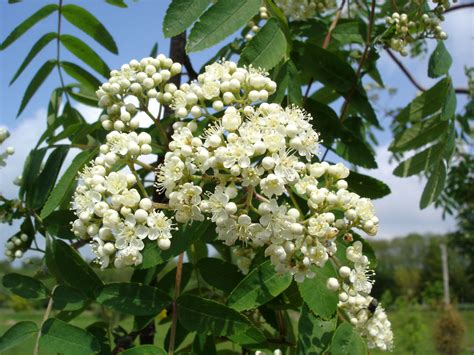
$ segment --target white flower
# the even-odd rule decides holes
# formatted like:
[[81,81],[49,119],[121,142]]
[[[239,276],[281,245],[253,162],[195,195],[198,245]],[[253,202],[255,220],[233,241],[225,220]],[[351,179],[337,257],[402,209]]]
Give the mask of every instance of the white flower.
[[269,197],[271,197],[274,195],[279,196],[281,195],[285,192],[286,188],[285,190],[284,180],[280,177],[274,174],[269,174],[268,176],[260,181],[260,186],[262,190],[263,194],[264,194]]
[[172,231],[172,221],[161,212],[154,211],[149,214],[147,220],[147,224],[149,228],[148,233],[148,237],[150,240],[163,239],[172,239],[171,229]]

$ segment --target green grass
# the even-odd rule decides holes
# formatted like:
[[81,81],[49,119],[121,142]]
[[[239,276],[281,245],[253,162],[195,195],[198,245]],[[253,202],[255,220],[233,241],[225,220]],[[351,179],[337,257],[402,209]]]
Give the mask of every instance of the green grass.
[[[395,339],[395,348],[392,354],[398,355],[413,354],[437,354],[433,340],[433,328],[438,315],[437,311],[429,310],[422,310],[414,308],[401,311],[389,312],[389,317],[392,323]],[[28,311],[15,313],[11,310],[2,309],[0,312],[0,334],[2,334],[16,322],[28,320],[40,324],[43,315],[43,311]],[[463,347],[464,349],[463,354],[474,354],[474,310],[466,310],[460,312],[466,326],[466,330]],[[32,337],[15,348],[3,353],[5,355],[20,355],[32,353],[36,338]],[[97,321],[96,315],[91,312],[86,312],[69,323],[80,327],[84,327]],[[156,334],[156,345],[163,346],[164,339],[168,330],[169,324],[159,325]],[[128,330],[132,328],[132,317],[128,317],[120,322],[121,326]],[[371,355],[375,355],[388,354],[380,351],[370,351]],[[184,343],[188,344],[192,341],[192,337],[188,337]],[[412,344],[414,349],[409,349]],[[218,348],[222,349],[225,347],[219,346]],[[222,350],[218,353],[223,354]],[[228,350],[224,353],[230,353]]]

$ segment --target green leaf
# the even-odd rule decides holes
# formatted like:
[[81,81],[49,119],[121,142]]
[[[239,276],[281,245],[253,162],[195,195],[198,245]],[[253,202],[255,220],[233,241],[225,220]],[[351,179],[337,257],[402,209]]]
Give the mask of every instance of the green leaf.
[[50,270],[56,277],[59,281],[67,286],[77,289],[83,292],[89,297],[94,299],[96,290],[102,287],[103,284],[101,280],[89,265],[84,260],[78,252],[62,240],[54,240],[47,246],[46,255],[46,262]]
[[[243,278],[237,266],[221,259],[213,258],[204,258],[198,261],[197,266],[202,277],[209,285],[223,291],[227,294],[229,294]],[[217,269],[220,272],[216,272]]]
[[445,46],[443,40],[438,40],[437,46],[430,57],[429,61],[428,70],[428,76],[431,78],[436,78],[448,74],[450,68],[452,64],[452,58]]
[[79,66],[71,62],[62,61],[60,64],[67,74],[87,87],[92,90],[97,90],[101,83],[95,76],[91,74],[86,70]]
[[315,45],[309,44],[305,48],[302,65],[302,69],[314,79],[319,81],[326,86],[330,86],[346,98],[350,98],[350,103],[364,118],[375,126],[379,126],[378,120],[363,88],[360,84],[353,88],[357,83],[358,79],[354,70],[348,63],[343,60],[336,54],[320,47]]
[[43,7],[37,11],[16,27],[7,37],[0,46],[0,51],[5,49],[14,42],[38,22],[45,18],[58,9],[58,5],[54,4],[50,4]]
[[378,167],[375,158],[374,154],[369,145],[365,142],[360,139],[348,130],[344,130],[344,131],[341,137],[341,141],[337,143],[336,147],[334,152],[344,159],[356,165],[361,166],[368,169],[374,169]]
[[[166,273],[160,280],[156,285],[157,288],[164,291],[167,294],[172,297],[175,293],[176,273],[176,267]],[[193,265],[190,263],[185,263],[182,265],[181,278],[181,289],[184,289],[190,280],[192,275],[193,269]]]
[[214,337],[205,335],[206,334],[196,334],[192,346],[193,352],[197,354],[215,355],[217,354],[216,349],[215,340],[214,342]]
[[229,338],[231,341],[240,345],[243,347],[252,349],[256,347],[261,349],[263,344],[265,346],[266,338],[263,332],[258,328],[252,325],[250,328],[243,332],[237,333],[239,334],[230,335]]
[[49,292],[42,282],[34,278],[16,273],[10,273],[3,276],[2,282],[4,287],[13,293],[27,299],[43,299],[48,297]]
[[78,355],[89,354],[97,352],[100,350],[100,344],[96,338],[88,332],[78,327],[69,324],[58,319],[51,318],[44,323],[41,330],[41,336],[39,342],[40,353],[62,353],[70,355]]
[[106,0],[106,4],[107,2],[108,4],[122,8],[126,8],[128,7],[124,0]]
[[20,188],[19,194],[20,198],[21,198],[33,188],[36,178],[39,174],[43,159],[46,153],[47,149],[45,148],[31,150],[24,164],[23,173],[22,171],[23,182]]
[[285,55],[287,50],[287,44],[285,36],[281,29],[277,20],[273,18],[270,18],[251,40],[246,45],[241,54],[239,62],[239,66],[248,65],[252,65],[257,68],[261,68],[269,70],[276,66]]
[[38,332],[38,327],[34,322],[30,321],[22,321],[17,323],[11,327],[1,336],[0,341],[0,354],[20,344],[24,344],[27,339]]
[[35,209],[42,208],[54,186],[60,170],[69,150],[69,146],[59,146],[53,150],[49,156],[43,169],[36,179],[31,193],[27,195],[27,202],[29,206]]
[[84,308],[89,303],[89,299],[85,294],[80,291],[70,287],[62,285],[58,285],[54,290],[53,295],[53,308],[58,310],[73,311],[79,310]]
[[40,51],[48,45],[51,41],[57,37],[57,33],[51,32],[44,35],[35,43],[15,74],[8,85],[12,85],[16,80],[23,72],[28,65]]
[[403,130],[400,134],[395,137],[393,143],[389,146],[389,150],[393,152],[401,152],[418,148],[438,139],[447,131],[449,124],[448,122],[439,120],[439,116],[436,116],[427,120],[415,123],[410,128]]
[[208,6],[210,1],[208,0],[173,0],[167,10],[163,22],[163,32],[166,38],[175,36],[183,32],[195,22]]
[[178,308],[178,317],[181,324],[190,331],[196,331],[199,333],[205,333],[209,332],[216,336],[229,336],[244,332],[252,326],[247,319],[238,312],[219,303],[192,295],[186,294],[178,298],[177,302]]
[[420,202],[420,208],[423,209],[425,208],[435,201],[441,193],[444,187],[447,172],[446,165],[444,160],[440,160],[432,169],[429,176],[427,183],[423,191]]
[[426,170],[440,159],[443,159],[441,154],[445,144],[439,143],[426,149],[401,163],[394,169],[393,174],[400,177],[406,177],[414,175]]
[[289,104],[302,105],[303,103],[303,97],[301,91],[301,85],[297,68],[292,60],[288,60],[282,65],[278,68],[277,73],[275,80],[278,84],[276,92],[272,95],[271,102],[281,103],[285,97],[285,93],[287,92],[288,102]]
[[350,324],[346,323],[342,323],[336,330],[333,337],[331,345],[330,352],[333,355],[364,355],[368,352],[365,344],[361,337],[359,336]]
[[156,57],[158,54],[158,44],[156,41],[155,44],[153,46],[149,56],[152,57]]
[[395,119],[401,123],[412,122],[417,122],[441,110],[444,105],[445,99],[449,85],[450,79],[448,78],[444,78],[437,83],[431,88],[415,98],[412,102],[402,109]]
[[280,275],[277,272],[269,259],[252,270],[236,287],[229,296],[228,301],[228,305],[232,308],[240,312],[246,310],[258,307],[274,298],[288,288],[291,283],[292,279],[291,275],[287,274]]
[[210,238],[214,239],[215,235],[214,227],[207,219],[206,221],[189,225],[184,225],[180,226],[179,230],[173,233],[173,237],[171,240],[171,247],[167,250],[162,250],[158,247],[156,242],[152,242],[146,243],[143,253],[143,262],[137,267],[142,268],[148,268],[163,263],[185,251],[190,245],[199,240],[203,240],[206,238]]
[[52,191],[42,210],[40,215],[43,220],[52,213],[64,200],[66,196],[66,192],[70,189],[75,182],[76,176],[78,171],[79,171],[96,155],[98,148],[87,150],[83,151],[76,156],[72,162],[58,182]]
[[383,182],[370,176],[364,175],[353,171],[352,170],[346,180],[349,186],[349,190],[358,194],[363,197],[374,199],[381,198],[391,193],[390,187]]
[[144,315],[157,314],[171,302],[171,298],[165,293],[154,287],[143,285],[136,283],[111,283],[104,286],[97,295],[97,302],[104,305],[126,314],[139,315]]
[[337,277],[336,272],[330,262],[327,262],[323,268],[312,265],[311,269],[316,275],[311,279],[306,278],[304,281],[298,284],[300,294],[304,301],[315,315],[326,319],[330,318],[336,312],[338,300],[337,293],[331,291],[326,287],[327,279],[331,277]]
[[446,96],[445,101],[444,99],[443,105],[440,116],[441,120],[448,120],[452,118],[455,114],[456,110],[457,100],[455,90],[453,86],[452,80],[449,77],[449,82],[447,87]]
[[306,45],[303,64],[303,70],[307,71],[314,79],[319,81],[324,84],[332,87],[342,93],[349,92],[357,79],[355,72],[351,66],[334,53],[315,45]]
[[61,42],[64,46],[67,49],[74,55],[88,65],[98,73],[105,77],[109,77],[110,70],[106,63],[102,59],[99,55],[84,42],[78,38],[70,35],[61,35],[60,38]]
[[67,4],[62,7],[62,14],[66,20],[81,30],[95,40],[105,48],[114,54],[118,54],[118,48],[112,36],[99,20],[89,12],[83,8],[77,5]]
[[24,93],[17,116],[18,117],[23,111],[31,99],[39,88],[40,87],[56,65],[56,60],[48,60],[41,66],[35,75],[32,79]]
[[298,349],[297,354],[301,355],[310,354],[324,354],[326,349],[328,348],[331,342],[332,336],[336,328],[337,322],[336,316],[328,320],[324,320],[318,317],[314,316],[306,305],[303,305],[298,325]]
[[331,34],[331,38],[335,39],[342,44],[348,44],[353,43],[364,44],[366,39],[365,38],[366,28],[365,24],[362,20],[354,19],[340,19],[337,23],[337,25],[334,29]]
[[197,23],[195,23],[190,33],[186,47],[187,52],[194,52],[202,50],[212,46],[224,39],[246,24],[251,18],[257,14],[261,4],[261,0],[243,0],[239,1],[231,0],[220,0],[213,5],[202,15]]
[[141,346],[136,346],[132,348],[130,348],[126,350],[121,353],[123,355],[167,355],[167,353],[164,349],[154,345],[139,345]]

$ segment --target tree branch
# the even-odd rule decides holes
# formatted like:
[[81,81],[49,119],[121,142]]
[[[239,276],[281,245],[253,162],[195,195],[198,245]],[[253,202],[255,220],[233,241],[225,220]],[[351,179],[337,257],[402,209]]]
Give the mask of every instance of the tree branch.
[[[386,48],[387,53],[402,71],[409,80],[418,90],[422,91],[426,91],[427,89],[418,82],[410,72],[404,65],[389,48]],[[458,94],[462,94],[469,95],[469,90],[466,88],[455,88],[454,91]]]
[[463,4],[452,6],[444,11],[444,14],[454,11],[458,10],[462,10],[462,9],[474,7],[474,3],[469,3],[467,4]]

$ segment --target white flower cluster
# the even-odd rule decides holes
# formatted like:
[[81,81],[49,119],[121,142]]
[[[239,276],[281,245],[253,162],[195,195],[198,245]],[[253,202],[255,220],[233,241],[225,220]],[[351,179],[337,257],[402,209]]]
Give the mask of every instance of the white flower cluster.
[[363,255],[363,245],[360,241],[356,241],[346,249],[346,257],[352,264],[352,268],[345,266],[339,267],[339,278],[329,278],[327,282],[328,289],[339,293],[339,308],[345,312],[350,321],[366,340],[369,348],[378,348],[382,350],[391,350],[393,347],[393,334],[391,328],[391,324],[383,308],[370,294],[372,290],[374,271],[369,268],[369,261],[367,256]]
[[[13,147],[7,147],[5,151],[4,152],[0,154],[0,167],[2,167],[6,165],[6,160],[8,156],[13,155],[15,151]],[[0,146],[10,135],[9,131],[5,128],[1,127],[3,128],[0,128]]]
[[[97,96],[99,100],[99,106],[105,109],[107,113],[101,116],[102,125],[105,130],[128,131],[138,128],[139,124],[139,118],[135,115],[138,111],[148,109],[148,99],[156,99],[162,104],[169,104],[172,98],[172,94],[167,89],[167,83],[171,77],[181,72],[181,64],[174,62],[162,54],[154,58],[150,57],[142,59],[141,61],[131,60],[128,64],[124,64],[120,70],[115,70],[111,71],[111,76],[107,83],[104,83],[97,92]],[[138,98],[138,108],[134,102],[126,103],[129,96]]]
[[197,81],[183,84],[178,88],[173,84],[168,84],[167,87],[168,92],[172,93],[171,107],[175,110],[176,116],[184,118],[191,114],[194,120],[210,113],[207,110],[208,103],[216,111],[221,111],[225,105],[234,105],[250,104],[259,101],[266,101],[269,95],[273,94],[276,90],[276,83],[269,78],[267,73],[261,70],[250,67],[248,68],[237,68],[236,63],[229,61],[225,61],[212,64],[205,67],[205,72],[199,75]]
[[266,7],[262,6],[259,10],[259,14],[255,16],[253,20],[248,23],[247,26],[249,30],[245,37],[246,40],[251,40],[256,33],[260,30],[260,23],[259,25],[260,20],[265,20],[269,18],[268,12]]
[[[222,72],[229,71],[231,75],[242,73],[242,91],[236,92],[237,100],[226,101],[231,105],[224,110],[223,115],[206,128],[203,134],[198,134],[196,121],[176,122],[174,126],[175,131],[163,164],[160,168],[158,178],[158,188],[165,191],[177,222],[202,221],[206,214],[215,223],[218,238],[228,245],[240,243],[266,247],[265,253],[271,260],[278,272],[292,274],[298,282],[315,275],[309,270],[312,264],[322,267],[336,248],[334,238],[354,227],[362,229],[373,236],[377,231],[378,223],[372,203],[368,200],[348,191],[345,179],[349,174],[349,170],[341,164],[331,165],[325,162],[312,164],[311,160],[318,150],[318,136],[311,124],[312,117],[297,107],[284,108],[276,104],[262,103],[256,107],[248,105],[255,100],[252,94],[256,89],[266,87],[272,83],[264,74],[237,68],[233,62],[223,62],[207,67],[199,82],[186,86],[198,92],[208,83],[207,77],[222,76]],[[291,206],[280,199],[284,196],[301,199],[301,207],[295,203]],[[175,110],[189,109],[189,104],[178,106],[174,100]],[[217,91],[208,100],[217,97]]]
[[312,18],[319,14],[328,10],[334,9],[338,6],[335,0],[275,0],[276,5],[282,9],[285,15],[291,19],[299,21],[304,21]]
[[440,19],[433,15],[431,16],[425,13],[420,17],[410,20],[407,14],[404,13],[400,14],[396,12],[391,16],[386,18],[386,22],[393,31],[387,44],[394,50],[399,52],[403,56],[409,55],[406,49],[408,44],[422,38],[435,38],[440,40],[444,40],[448,37],[440,25]]
[[[103,128],[110,130],[97,158],[81,172],[72,207],[78,217],[71,226],[76,236],[91,241],[93,249],[103,269],[112,263],[117,268],[142,264],[142,251],[147,243],[156,242],[161,249],[169,249],[175,222],[184,224],[209,218],[215,225],[218,239],[232,248],[238,266],[244,273],[248,271],[256,249],[262,246],[278,273],[289,273],[299,282],[314,276],[312,266],[322,267],[337,251],[335,240],[347,235],[354,227],[374,236],[379,228],[371,201],[348,190],[348,169],[340,163],[334,165],[317,161],[319,139],[309,114],[297,107],[285,107],[265,102],[276,89],[276,85],[264,71],[252,67],[241,68],[231,61],[222,61],[207,66],[197,80],[177,87],[166,81],[182,67],[161,55],[156,58],[148,58],[125,65],[120,71],[113,71],[111,79],[96,93],[107,113],[102,119]],[[346,311],[351,321],[367,339],[370,347],[390,348],[392,338],[389,323],[382,308],[376,308],[372,316],[369,310],[371,283],[367,257],[362,255],[362,244],[355,242],[347,251],[347,258],[354,267],[342,266],[339,279],[328,279],[328,288],[340,292],[340,307]],[[163,104],[169,104],[178,118],[163,163],[157,171],[157,189],[169,199],[168,203],[152,203],[135,169],[135,164],[143,164],[137,158],[151,153],[152,136],[134,131],[138,126],[135,113],[147,110],[151,98]],[[138,99],[138,106],[124,103],[128,96]],[[154,122],[161,128],[159,115]],[[127,165],[129,171],[119,169]],[[171,216],[158,209],[165,209]]]
[[146,197],[142,197],[136,188],[137,178],[133,173],[115,172],[112,168],[116,160],[109,160],[107,155],[101,155],[89,166],[80,173],[80,183],[76,190],[73,200],[73,209],[79,218],[73,222],[72,228],[75,235],[81,238],[93,241],[93,249],[102,268],[106,268],[110,264],[111,257],[114,261],[114,266],[119,268],[124,266],[139,265],[142,261],[141,251],[144,247],[144,239],[156,241],[161,249],[168,249],[170,245],[171,232],[173,228],[172,221],[161,211],[154,210],[152,201]]
[[10,238],[5,244],[5,250],[4,254],[8,260],[12,261],[16,258],[21,258],[25,250],[27,250],[30,244],[30,239],[27,234],[21,233]]

